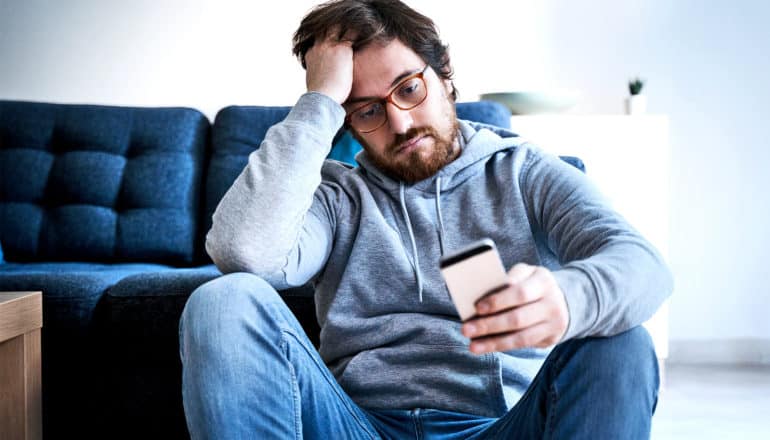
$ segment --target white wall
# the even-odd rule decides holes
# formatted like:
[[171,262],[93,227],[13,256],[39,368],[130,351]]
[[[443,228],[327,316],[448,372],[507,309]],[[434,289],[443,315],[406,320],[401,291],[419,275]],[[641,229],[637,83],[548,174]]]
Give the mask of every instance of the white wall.
[[[450,46],[462,99],[469,100],[486,91],[554,87],[579,89],[584,97],[571,113],[621,113],[628,78],[638,75],[646,78],[650,112],[670,115],[673,166],[670,258],[677,284],[671,307],[671,340],[711,340],[770,339],[770,301],[767,263],[770,259],[769,198],[763,190],[770,186],[768,131],[770,40],[766,25],[770,20],[770,3],[759,1],[706,2],[691,0],[606,0],[480,1],[453,4],[451,11],[439,0],[414,0],[411,4],[434,18]],[[290,52],[290,38],[301,17],[316,1],[124,1],[72,0],[65,2],[37,0],[0,0],[0,99],[158,106],[190,106],[200,109],[212,119],[218,108],[232,104],[291,105],[304,89],[304,75]]]
[[576,87],[592,95],[577,110],[588,112],[611,112],[621,110],[619,96],[628,77],[639,74],[647,78],[650,111],[670,115],[672,157],[670,258],[677,284],[671,307],[671,340],[770,339],[770,301],[767,262],[770,258],[770,200],[765,189],[770,187],[768,127],[770,88],[767,78],[770,71],[770,34],[766,28],[770,15],[770,3],[759,1],[707,2],[688,0],[596,0],[579,2],[549,1],[547,44],[550,56],[547,69],[555,72],[558,83]]
[[248,1],[164,1],[138,0],[119,2],[92,0],[73,0],[61,2],[41,0],[0,0],[0,97],[36,100],[158,106],[191,106],[200,109],[212,119],[218,109],[228,104],[291,104],[303,90],[304,77],[291,53],[291,36],[299,18],[314,4],[309,1],[272,2]]

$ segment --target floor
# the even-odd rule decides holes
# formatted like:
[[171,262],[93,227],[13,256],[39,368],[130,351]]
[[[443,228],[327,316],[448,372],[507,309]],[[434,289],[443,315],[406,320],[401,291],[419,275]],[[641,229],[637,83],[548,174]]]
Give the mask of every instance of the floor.
[[678,365],[674,364],[666,367],[665,387],[661,393],[656,413],[653,419],[652,440],[687,439],[709,440],[714,439],[770,439],[770,366],[728,366]]

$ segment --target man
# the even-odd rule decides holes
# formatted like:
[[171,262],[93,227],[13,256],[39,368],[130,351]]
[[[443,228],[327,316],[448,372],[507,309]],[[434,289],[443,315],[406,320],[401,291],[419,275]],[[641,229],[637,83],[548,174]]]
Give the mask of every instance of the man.
[[[180,327],[185,411],[192,438],[598,438],[646,438],[657,399],[657,366],[651,340],[639,325],[651,316],[671,290],[671,276],[657,252],[603,201],[582,173],[506,131],[455,119],[451,62],[431,20],[394,0],[341,0],[321,5],[306,16],[294,37],[294,49],[306,70],[307,90],[284,121],[269,129],[264,141],[218,206],[205,246],[217,265],[226,275],[199,288],[189,299]],[[461,324],[438,269],[439,257],[486,236],[495,241],[508,271],[509,285],[476,304],[477,318]],[[321,337],[319,355],[275,290],[301,285],[313,279]],[[355,169],[324,160],[336,131],[345,123],[364,147]]]

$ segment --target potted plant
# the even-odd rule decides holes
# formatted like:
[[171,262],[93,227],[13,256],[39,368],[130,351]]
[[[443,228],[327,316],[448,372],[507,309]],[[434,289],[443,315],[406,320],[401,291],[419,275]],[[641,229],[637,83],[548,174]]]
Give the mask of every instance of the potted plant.
[[641,93],[644,85],[644,81],[638,77],[629,81],[628,85],[630,94],[626,101],[626,113],[630,115],[639,114],[644,114],[646,111],[646,107],[647,101],[646,96]]

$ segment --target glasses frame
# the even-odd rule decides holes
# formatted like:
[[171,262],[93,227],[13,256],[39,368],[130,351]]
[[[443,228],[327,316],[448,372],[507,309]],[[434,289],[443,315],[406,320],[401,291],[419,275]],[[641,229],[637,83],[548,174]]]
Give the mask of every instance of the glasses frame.
[[[346,126],[350,128],[354,128],[350,122],[351,116],[361,109],[374,103],[381,103],[384,107],[389,103],[401,110],[404,111],[413,109],[420,105],[427,99],[428,93],[427,83],[424,77],[424,74],[431,65],[426,65],[422,70],[406,77],[396,85],[393,88],[385,97],[368,101],[346,114],[345,121]],[[393,100],[392,96],[404,83],[418,77],[422,82],[425,89],[425,96],[417,103],[411,106],[403,107],[398,104]],[[387,113],[385,111],[385,117],[382,122],[376,127],[372,129],[364,131],[360,130],[355,130],[360,133],[365,134],[371,133],[377,130],[386,124],[389,120]]]

